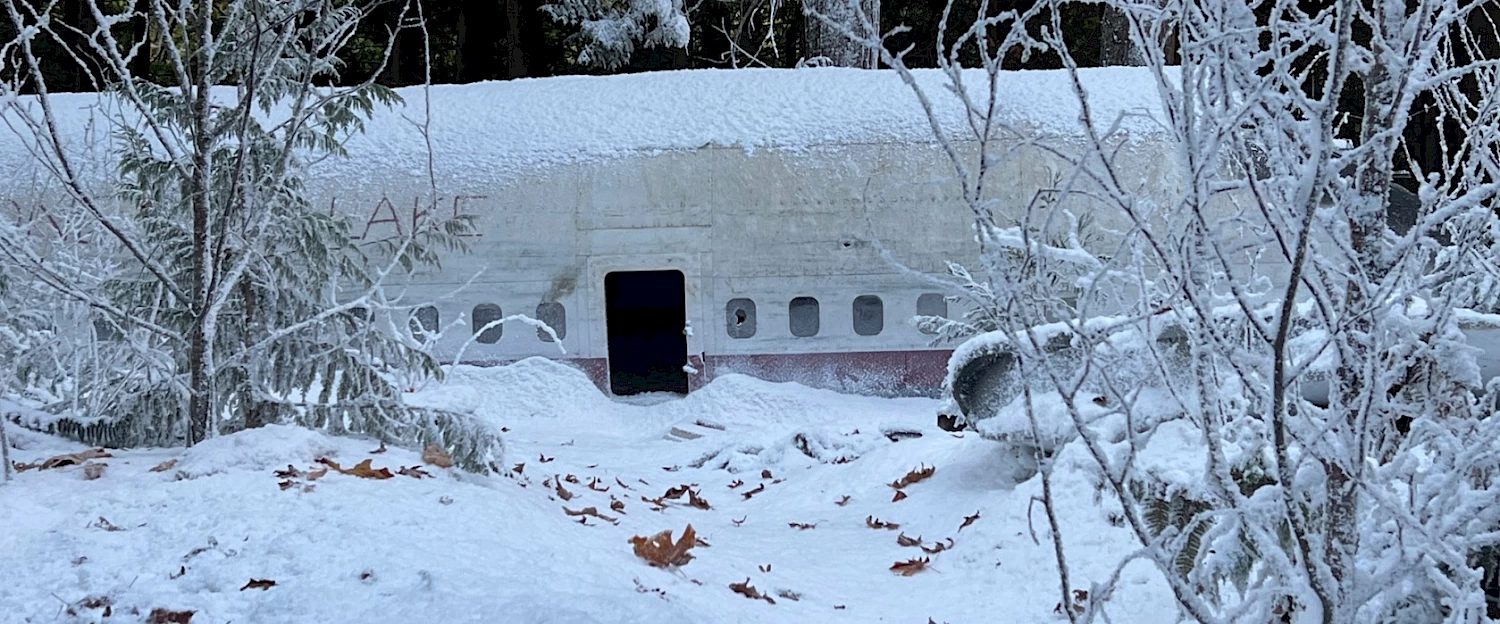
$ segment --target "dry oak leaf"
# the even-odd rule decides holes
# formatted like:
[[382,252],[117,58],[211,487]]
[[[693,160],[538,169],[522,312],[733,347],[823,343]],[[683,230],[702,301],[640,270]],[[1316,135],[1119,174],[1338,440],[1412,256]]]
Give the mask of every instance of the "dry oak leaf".
[[898,502],[908,497],[908,495],[903,491],[897,490],[891,502]]
[[973,515],[969,516],[965,516],[963,521],[961,525],[958,529],[958,531],[962,531],[962,529],[971,525],[981,517],[980,511],[976,511]]
[[874,529],[878,529],[897,530],[901,526],[897,523],[882,521],[871,516],[867,516],[866,523],[867,527]]
[[555,456],[551,458],[546,457],[544,454],[539,453],[539,463],[548,463],[555,460]]
[[850,495],[843,495],[840,500],[835,503],[837,505],[841,507],[848,505],[851,499]]
[[95,480],[101,478],[107,465],[103,463],[88,462],[83,467],[83,476],[85,480]]
[[282,491],[295,487],[299,484],[289,479],[279,482],[279,486]]
[[525,462],[522,463],[518,463],[514,466],[511,470],[517,474],[524,475]]
[[16,464],[17,471],[23,471],[33,468],[44,470],[82,464],[91,459],[108,458],[114,457],[102,448],[95,448],[76,453],[53,456],[37,464]]
[[706,499],[700,497],[697,492],[693,490],[688,490],[689,506],[703,510],[711,510],[712,508]]
[[697,539],[696,533],[691,524],[688,524],[679,539],[673,542],[671,529],[665,530],[649,538],[641,536],[633,536],[629,541],[633,546],[635,554],[646,561],[651,566],[664,568],[685,565],[695,557],[688,551],[695,546]]
[[905,547],[917,547],[922,545],[922,541],[921,537],[913,538],[906,536],[903,531],[897,538],[898,546]]
[[563,508],[566,515],[575,517],[586,516],[592,516],[608,522],[618,524],[617,518],[601,514],[596,507],[590,506],[580,510],[573,510],[566,507]]
[[278,470],[273,473],[277,478],[288,479],[301,478],[304,474],[289,463],[286,470]]
[[574,496],[572,492],[563,487],[562,481],[554,477],[553,483],[555,491],[559,498],[565,501],[571,500]]
[[600,486],[601,481],[596,477],[591,477],[587,485],[589,489],[599,492],[608,492],[610,488],[608,485]]
[[381,440],[379,448],[378,448],[369,452],[372,454],[381,454],[387,452],[387,447],[385,442]]
[[167,471],[175,467],[178,461],[177,459],[171,459],[166,461],[165,461],[150,469],[150,472],[158,473]]
[[762,492],[766,489],[764,483],[760,483],[756,488],[747,491],[742,494],[744,500],[749,500],[755,495]]
[[191,610],[170,610],[162,608],[156,608],[152,610],[147,619],[147,624],[190,624],[195,612]]
[[451,455],[437,445],[428,445],[423,449],[422,458],[424,464],[431,465],[441,468],[450,468],[454,465]]
[[257,589],[266,590],[277,585],[274,580],[260,579],[252,579],[244,586],[239,591],[245,591],[249,589]]
[[744,480],[736,479],[728,485],[728,489],[734,489],[744,485]]
[[768,595],[762,594],[755,588],[749,584],[750,579],[747,577],[745,581],[740,583],[732,583],[729,585],[730,589],[739,594],[751,599],[764,600],[770,604],[775,605],[775,600]]
[[951,550],[956,544],[955,540],[950,537],[943,541],[935,542],[932,547],[923,546],[919,542],[918,546],[926,553],[931,554],[937,554],[946,550]]
[[625,513],[625,505],[624,501],[618,499],[611,495],[611,501],[610,508],[614,511],[623,514]]
[[340,471],[345,474],[362,478],[377,479],[389,479],[395,476],[389,469],[384,467],[377,469],[372,468],[372,459],[367,458],[352,468]]
[[911,576],[924,570],[930,561],[928,557],[924,557],[919,559],[915,558],[902,562],[896,562],[890,568],[891,571],[905,576]]
[[892,487],[899,490],[907,486],[920,482],[929,478],[935,473],[935,467],[928,467],[923,464],[917,468],[910,471],[901,478],[891,483]]
[[420,465],[409,467],[400,467],[396,474],[404,476],[408,476],[419,479],[432,476],[431,474],[422,469]]
[[318,470],[310,470],[305,474],[307,481],[313,481],[326,476],[329,470],[328,466]]

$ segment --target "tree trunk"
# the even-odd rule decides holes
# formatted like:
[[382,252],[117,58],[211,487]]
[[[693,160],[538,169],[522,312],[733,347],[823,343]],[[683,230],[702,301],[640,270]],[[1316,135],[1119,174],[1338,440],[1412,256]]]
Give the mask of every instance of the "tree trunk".
[[[189,338],[188,374],[190,378],[189,425],[187,445],[191,446],[205,440],[212,433],[213,407],[211,344],[215,328],[209,300],[213,287],[214,258],[212,253],[210,219],[212,183],[212,144],[210,134],[211,115],[210,84],[207,68],[195,64],[193,68],[193,123],[191,135],[193,141],[192,178],[190,182],[193,242],[193,264],[190,307],[194,321]],[[196,5],[194,37],[202,47],[212,40],[212,13],[214,2],[204,0]]]
[[[834,21],[861,37],[878,36],[880,0],[804,0],[803,58],[810,62],[834,66],[873,69],[878,66],[878,52],[850,39],[841,28],[828,23],[825,19]],[[870,33],[856,13],[853,6],[853,2],[858,2],[859,10],[866,15],[875,33]],[[820,13],[822,18],[812,13]]]
[[1123,11],[1111,6],[1104,6],[1100,22],[1100,66],[1144,66],[1144,56],[1131,39],[1129,18]]
[[465,0],[461,6],[456,26],[458,43],[457,68],[458,81],[464,83],[491,80],[497,77],[496,40],[501,30],[499,4],[500,0]]
[[7,432],[7,415],[0,412],[0,464],[4,464],[0,469],[0,483],[5,483],[10,481],[12,477],[12,466],[9,455],[9,444]]
[[527,12],[522,4],[523,0],[504,0],[504,4],[506,27],[506,35],[501,41],[501,61],[505,66],[504,77],[509,78],[518,78],[528,76],[527,57],[522,37],[525,30],[523,26]]

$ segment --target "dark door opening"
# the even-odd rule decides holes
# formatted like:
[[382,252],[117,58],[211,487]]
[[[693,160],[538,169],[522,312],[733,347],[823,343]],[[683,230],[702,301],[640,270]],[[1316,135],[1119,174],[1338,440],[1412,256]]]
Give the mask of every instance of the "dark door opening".
[[610,385],[615,396],[658,391],[688,393],[686,321],[685,308],[685,276],[679,270],[612,272],[605,275],[606,315]]

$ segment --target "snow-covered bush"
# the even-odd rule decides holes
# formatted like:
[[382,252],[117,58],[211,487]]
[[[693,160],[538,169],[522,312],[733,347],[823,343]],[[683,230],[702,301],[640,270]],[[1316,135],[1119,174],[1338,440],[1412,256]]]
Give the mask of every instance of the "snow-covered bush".
[[[1088,458],[1127,528],[1171,588],[1185,618],[1203,622],[1472,622],[1486,619],[1485,578],[1500,538],[1500,419],[1495,412],[1500,384],[1484,384],[1461,324],[1494,304],[1497,249],[1495,201],[1500,175],[1500,78],[1482,41],[1494,41],[1493,23],[1477,18],[1496,4],[1361,0],[1305,6],[1211,0],[1109,0],[1125,17],[1160,94],[1159,136],[1132,137],[1121,120],[1096,118],[1083,82],[1074,80],[1081,139],[1036,136],[994,114],[1005,93],[1004,59],[1047,49],[1078,75],[1060,33],[1059,2],[982,14],[972,22],[949,11],[942,26],[956,36],[937,58],[952,80],[947,93],[926,93],[878,37],[863,40],[910,83],[930,116],[934,97],[958,97],[974,122],[959,134],[933,124],[973,216],[983,257],[958,270],[953,293],[979,308],[951,331],[989,330],[1003,335],[1020,383],[994,423],[1013,438],[1064,443]],[[1053,192],[1066,201],[1032,203],[1014,224],[998,223],[993,197],[1003,138],[1020,138],[1066,165]],[[1055,453],[1037,443],[1037,464],[1058,559],[1062,603],[1068,603],[1073,582],[1050,492]],[[1411,228],[1388,228],[1388,199],[1400,168],[1419,183],[1420,209]],[[1441,134],[1441,166],[1423,166],[1406,143],[1423,110],[1434,116],[1422,130]],[[1087,609],[1065,615],[1075,622],[1106,618],[1119,574],[1093,583]],[[1156,182],[1129,174],[1132,140],[1160,142]],[[1139,339],[1128,360],[1112,347],[1123,336],[1156,337],[1164,324],[1176,327],[1178,350]],[[1084,245],[1074,216],[1086,212],[1112,225],[1101,245]],[[975,86],[958,68],[959,50],[983,63],[988,83]],[[1067,327],[1068,349],[1047,348],[1059,325]],[[1067,275],[1072,288],[1060,292],[1047,277]],[[1181,64],[1167,65],[1169,44]]]
[[[487,470],[499,460],[499,435],[459,414],[407,407],[393,375],[440,376],[439,363],[403,330],[412,305],[387,299],[385,287],[401,276],[436,264],[444,251],[458,251],[472,223],[464,216],[413,224],[412,230],[389,240],[355,240],[348,218],[312,208],[302,189],[308,163],[342,156],[344,143],[378,107],[398,101],[394,93],[370,82],[339,88],[317,86],[337,78],[339,53],[366,11],[361,3],[339,0],[195,2],[182,5],[152,0],[126,10],[144,9],[160,29],[182,35],[161,39],[162,53],[173,61],[175,84],[158,85],[131,75],[133,50],[116,45],[106,21],[79,55],[101,63],[104,81],[92,121],[109,131],[97,141],[116,170],[90,171],[91,160],[54,130],[59,119],[33,46],[41,38],[65,47],[73,41],[25,3],[5,1],[6,14],[21,37],[4,45],[0,115],[34,152],[39,169],[67,200],[28,222],[13,214],[0,229],[0,246],[12,281],[60,303],[44,306],[56,342],[22,347],[38,361],[60,363],[7,389],[31,393],[31,404],[64,417],[35,426],[110,445],[196,443],[219,433],[274,422],[295,422],[336,432],[370,435],[395,444],[443,446],[469,468]],[[0,295],[0,310],[28,310],[26,299]],[[25,332],[24,315],[11,314],[0,322],[12,332]],[[113,5],[89,0],[89,9],[104,16]]]

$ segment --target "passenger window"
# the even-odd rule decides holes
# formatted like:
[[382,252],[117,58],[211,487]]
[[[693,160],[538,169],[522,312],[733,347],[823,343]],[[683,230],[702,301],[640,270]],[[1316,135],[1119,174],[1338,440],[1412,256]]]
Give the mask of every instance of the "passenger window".
[[820,310],[818,301],[812,297],[797,297],[790,301],[788,310],[789,318],[789,329],[793,336],[800,337],[809,337],[814,336],[820,331]]
[[430,306],[425,306],[414,311],[409,321],[409,329],[413,336],[420,338],[426,335],[436,334],[438,329],[440,316],[437,308]]
[[[536,309],[536,319],[551,327],[556,334],[558,340],[565,339],[567,330],[566,319],[566,311],[563,305],[557,302],[541,302]],[[553,337],[539,327],[537,333],[540,340],[544,342],[553,342]]]
[[[947,318],[948,312],[948,303],[943,295],[935,293],[926,293],[918,296],[916,307],[917,316]],[[935,330],[924,327],[919,330],[926,334],[936,334]]]
[[503,318],[502,309],[499,305],[485,303],[476,305],[471,311],[471,325],[473,333],[477,335],[477,341],[484,344],[492,344],[498,342],[503,334],[503,324],[497,324],[485,330],[486,325]]
[[756,332],[756,310],[755,303],[749,298],[736,298],[730,300],[726,305],[726,327],[729,337],[737,339],[744,339],[753,337]]
[[852,305],[853,319],[853,327],[856,334],[863,336],[871,336],[879,334],[883,329],[883,302],[878,296],[870,295],[864,295],[855,298]]

